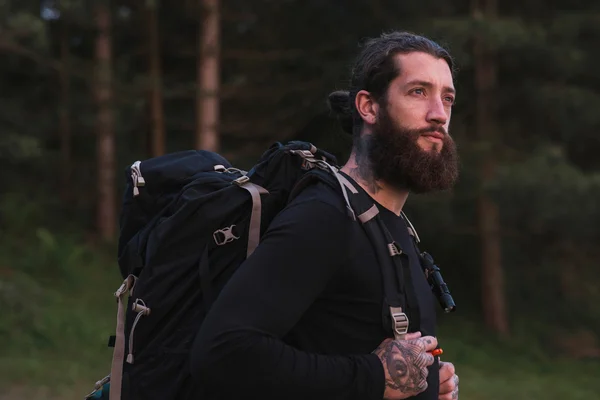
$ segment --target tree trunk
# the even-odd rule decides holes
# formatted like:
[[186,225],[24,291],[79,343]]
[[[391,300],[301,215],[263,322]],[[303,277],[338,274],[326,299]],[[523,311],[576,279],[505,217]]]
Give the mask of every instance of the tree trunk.
[[95,16],[97,32],[95,47],[96,66],[94,88],[94,95],[97,107],[97,182],[98,192],[97,215],[97,225],[101,238],[108,241],[113,240],[116,232],[115,166],[115,142],[113,104],[112,75],[111,18],[109,2],[105,0],[100,0],[95,3]]
[[197,120],[196,143],[196,148],[213,151],[219,151],[219,134],[218,130],[219,114],[219,100],[220,74],[219,67],[220,31],[219,0],[200,0],[201,10],[202,15],[199,40],[200,42],[198,62]]
[[60,98],[59,121],[59,137],[61,160],[60,185],[60,192],[62,200],[67,203],[70,199],[71,173],[72,169],[71,160],[72,155],[71,144],[71,134],[72,132],[70,120],[70,89],[69,66],[69,59],[68,24],[66,20],[62,18],[61,23],[60,42],[60,48],[61,68],[59,72]]
[[164,154],[166,150],[165,141],[166,141],[162,86],[162,74],[160,58],[159,26],[157,14],[158,0],[147,0],[149,51],[150,77],[151,86],[150,95],[150,102],[151,108],[150,112],[151,118],[151,129],[152,135],[151,139],[152,147],[152,156],[159,156]]
[[[478,35],[474,40],[474,67],[476,96],[475,101],[476,108],[475,131],[480,141],[488,143],[485,147],[485,153],[482,158],[480,181],[482,186],[478,196],[478,224],[481,241],[482,265],[482,300],[484,320],[487,327],[502,336],[509,335],[509,329],[504,288],[499,212],[498,206],[490,196],[485,193],[484,185],[495,177],[496,161],[491,145],[498,142],[498,137],[496,125],[497,117],[495,107],[494,93],[497,85],[497,74],[493,52]],[[494,18],[497,13],[497,7],[496,0],[472,0],[472,12],[474,18]]]

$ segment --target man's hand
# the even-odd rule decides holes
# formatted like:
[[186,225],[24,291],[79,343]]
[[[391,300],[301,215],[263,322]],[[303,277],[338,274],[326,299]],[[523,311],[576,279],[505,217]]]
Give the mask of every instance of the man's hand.
[[458,387],[459,379],[455,372],[454,364],[447,362],[440,362],[440,381],[439,396],[439,400],[454,400],[458,399]]
[[396,340],[389,338],[383,341],[374,353],[378,355],[383,365],[386,379],[386,385],[384,395],[384,399],[389,400],[405,399],[416,395],[426,390],[428,386],[427,381],[428,371],[427,367],[433,364],[434,360],[433,356],[426,352],[431,351],[437,347],[437,342],[436,338],[430,336],[422,337],[420,332],[407,334],[404,340]]

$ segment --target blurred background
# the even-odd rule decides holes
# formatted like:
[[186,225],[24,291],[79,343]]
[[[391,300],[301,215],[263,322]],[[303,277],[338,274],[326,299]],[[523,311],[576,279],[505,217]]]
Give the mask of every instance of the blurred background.
[[249,168],[271,143],[303,139],[335,154],[343,164],[352,145],[327,110],[326,99],[331,90],[346,89],[350,66],[362,40],[394,28],[425,34],[449,48],[460,67],[456,79],[458,95],[450,130],[458,144],[462,161],[461,181],[451,193],[410,197],[406,210],[422,239],[424,248],[434,255],[458,305],[456,314],[439,314],[442,359],[454,362],[461,378],[461,398],[469,400],[530,399],[600,399],[600,278],[597,270],[600,259],[600,75],[600,2],[577,0],[427,0],[415,1],[377,0],[162,0],[0,0],[0,399],[80,399],[109,371],[112,354],[106,339],[115,332],[116,308],[113,293],[121,283],[116,260],[120,200],[125,186],[125,168],[136,160],[193,147],[218,151],[240,168]]

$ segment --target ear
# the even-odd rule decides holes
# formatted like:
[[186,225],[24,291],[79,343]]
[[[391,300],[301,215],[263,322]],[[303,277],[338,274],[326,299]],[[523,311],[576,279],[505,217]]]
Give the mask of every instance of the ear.
[[355,101],[355,106],[358,112],[365,123],[371,125],[375,124],[377,117],[378,109],[378,105],[373,99],[370,93],[366,90],[362,90],[357,93]]

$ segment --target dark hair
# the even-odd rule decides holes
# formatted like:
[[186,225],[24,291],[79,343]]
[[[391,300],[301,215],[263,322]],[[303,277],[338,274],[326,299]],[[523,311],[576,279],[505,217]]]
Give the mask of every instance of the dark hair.
[[413,52],[423,52],[445,60],[448,64],[453,75],[454,71],[454,63],[449,51],[430,39],[408,32],[399,32],[383,33],[380,37],[368,39],[364,44],[361,51],[358,55],[351,70],[350,87],[347,91],[342,90],[333,92],[328,97],[329,107],[337,116],[343,130],[358,137],[362,124],[362,120],[355,107],[355,97],[360,90],[368,90],[378,102],[385,99],[390,82],[400,74],[399,66],[395,61],[395,54],[407,54]]

